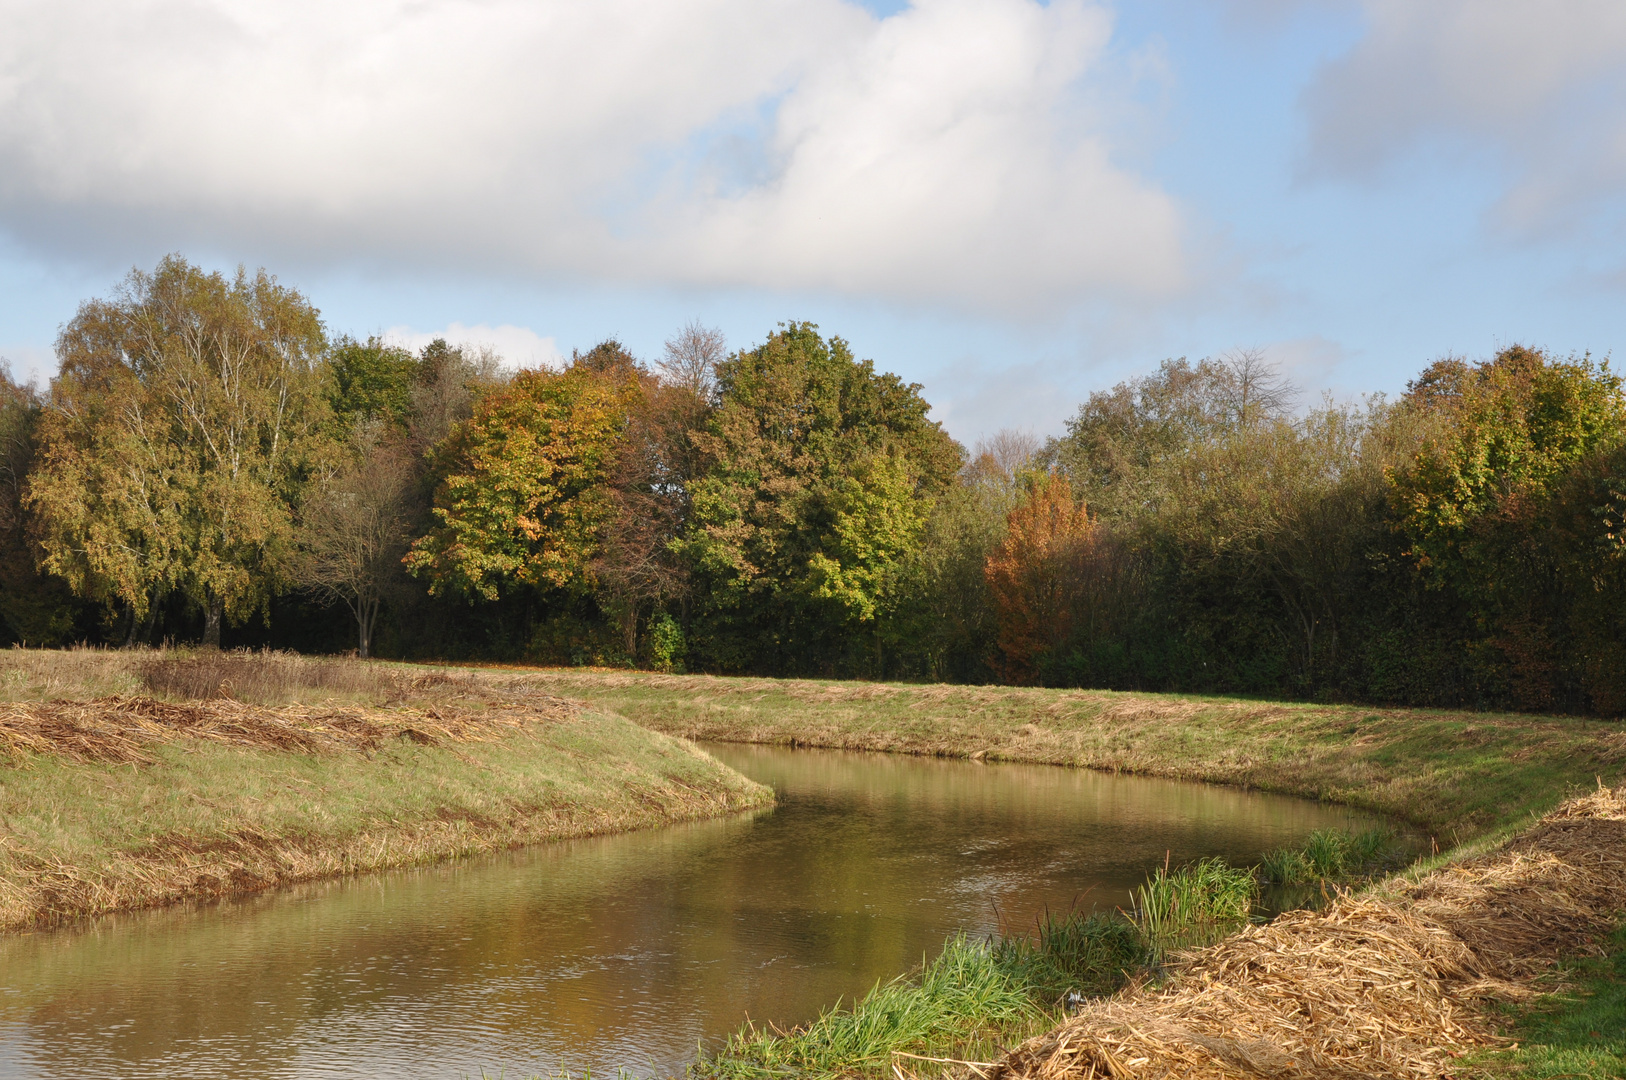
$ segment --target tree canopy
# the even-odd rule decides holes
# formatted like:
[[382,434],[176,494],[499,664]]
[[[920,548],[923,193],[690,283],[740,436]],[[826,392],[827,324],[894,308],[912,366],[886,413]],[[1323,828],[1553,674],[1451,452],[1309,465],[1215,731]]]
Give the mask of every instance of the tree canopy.
[[177,256],[166,257],[152,273],[133,270],[111,299],[86,301],[57,339],[60,366],[39,424],[40,461],[30,481],[28,500],[40,518],[44,565],[84,596],[116,598],[140,617],[161,593],[176,590],[204,610],[207,642],[218,643],[222,615],[241,620],[267,604],[293,550],[293,512],[305,485],[331,456],[325,388],[324,330],[316,310],[299,292],[283,286],[266,272],[208,273]]

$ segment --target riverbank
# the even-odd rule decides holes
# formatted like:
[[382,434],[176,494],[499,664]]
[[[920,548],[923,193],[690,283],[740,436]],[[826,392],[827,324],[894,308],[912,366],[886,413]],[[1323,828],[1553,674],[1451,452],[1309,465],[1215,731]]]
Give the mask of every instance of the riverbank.
[[[552,840],[648,828],[767,806],[773,794],[691,746],[618,717],[521,688],[491,686],[490,680],[338,661],[173,654],[25,654],[0,654],[0,683],[11,700],[0,704],[0,930],[48,927],[88,914],[241,893],[304,880],[420,864]],[[252,694],[281,704],[238,700]]]
[[1578,718],[1289,703],[1100,691],[683,676],[567,669],[535,671],[524,676],[534,687],[625,716],[671,735],[711,740],[880,751],[1063,765],[1226,784],[1335,802],[1404,820],[1434,835],[1441,849],[1530,820],[1571,795],[1626,778],[1626,725]]
[[[1626,790],[1625,786],[1574,799],[1498,848],[1425,873],[1397,875],[1362,893],[1339,895],[1321,911],[1290,911],[1265,924],[1250,926],[1234,907],[1257,879],[1245,871],[1201,864],[1149,880],[1132,915],[1102,914],[1050,923],[1031,935],[989,943],[951,939],[943,953],[919,971],[791,1031],[744,1029],[690,1070],[696,1077],[749,1080],[795,1075],[817,1080],[869,1076],[903,1080],[944,1075],[962,1080],[1093,1080],[1098,1077],[1427,1078],[1456,1075],[1615,1076],[1622,1049],[1615,971],[1626,972],[1619,921],[1626,908]],[[1159,891],[1180,894],[1188,910],[1175,920],[1215,945],[1166,951],[1159,946]]]
[[1121,1075],[1231,1078],[1241,1076],[1437,1077],[1459,1072],[1461,1059],[1474,1055],[1478,1072],[1521,1063],[1483,1056],[1483,1047],[1504,1046],[1499,1005],[1533,1002],[1552,990],[1550,974],[1565,956],[1608,954],[1609,936],[1626,910],[1626,786],[1571,800],[1498,849],[1412,879],[1396,878],[1368,895],[1340,897],[1324,911],[1291,913],[1182,958],[1165,984],[1141,987],[1087,1006],[1052,1030],[979,1069],[985,1080],[1046,1080]]

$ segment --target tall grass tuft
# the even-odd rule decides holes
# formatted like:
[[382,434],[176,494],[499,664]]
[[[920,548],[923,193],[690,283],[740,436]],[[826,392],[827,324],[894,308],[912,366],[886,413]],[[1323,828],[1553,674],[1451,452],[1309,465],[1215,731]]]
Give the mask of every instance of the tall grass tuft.
[[1231,868],[1222,859],[1208,858],[1173,871],[1161,867],[1136,893],[1136,910],[1134,916],[1148,947],[1156,954],[1213,942],[1247,923],[1260,894],[1257,880],[1250,871]]
[[731,1036],[718,1053],[701,1057],[691,1068],[691,1075],[746,1080],[792,1073],[806,1077],[831,1077],[886,1069],[894,1051],[939,1054],[948,1046],[962,1052],[986,1038],[1042,1021],[1045,1015],[1018,972],[1002,963],[995,945],[969,940],[962,935],[950,940],[941,954],[912,978],[907,976],[878,985],[850,1008],[833,1007],[808,1024],[786,1032],[749,1027]]
[[1144,966],[1149,954],[1138,927],[1118,912],[1053,918],[1047,914],[1029,935],[1005,937],[994,945],[995,958],[1002,966],[1020,975],[1034,998],[1043,1003],[1055,1003],[1070,992],[1091,995],[1111,993],[1121,986],[1130,974]]
[[1279,850],[1268,853],[1262,858],[1259,868],[1260,877],[1271,884],[1288,885],[1353,878],[1378,867],[1384,862],[1393,838],[1388,830],[1372,829],[1353,834],[1342,830],[1332,829],[1313,832],[1301,848]]
[[1115,991],[1148,957],[1136,925],[1116,913],[1046,918],[1030,934],[980,942],[961,935],[949,940],[941,954],[917,972],[877,986],[849,1008],[833,1007],[808,1024],[788,1031],[749,1027],[735,1034],[714,1054],[702,1056],[690,1069],[691,1076],[752,1080],[791,1073],[815,1079],[886,1072],[896,1052],[963,1057],[985,1054],[1050,1025],[1068,993],[1099,994]]

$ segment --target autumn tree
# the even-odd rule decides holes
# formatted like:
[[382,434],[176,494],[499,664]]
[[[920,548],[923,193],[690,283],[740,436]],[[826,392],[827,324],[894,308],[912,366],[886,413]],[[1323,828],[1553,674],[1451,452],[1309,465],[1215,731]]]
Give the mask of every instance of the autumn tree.
[[1075,502],[1066,477],[1054,472],[1034,479],[1026,497],[1008,513],[1006,536],[987,558],[984,571],[994,600],[1002,674],[1007,680],[1020,683],[1035,682],[1044,657],[1066,643],[1072,632],[1083,581],[1097,540],[1097,525],[1085,505]]
[[1578,469],[1619,443],[1626,428],[1626,399],[1619,376],[1587,357],[1556,358],[1523,346],[1511,346],[1479,365],[1451,357],[1434,363],[1408,386],[1407,406],[1437,421],[1412,460],[1392,472],[1391,505],[1406,554],[1427,585],[1460,598],[1474,624],[1467,635],[1486,694],[1506,694],[1521,708],[1551,708],[1575,694],[1576,672],[1568,645],[1575,587],[1587,578],[1564,573],[1565,554],[1554,545],[1555,499]]
[[23,499],[36,457],[36,431],[42,406],[34,387],[13,382],[9,370],[0,361],[0,621],[14,640],[25,645],[52,645],[60,643],[72,630],[74,608],[60,579],[38,573],[36,566],[38,552]]
[[433,509],[435,528],[415,542],[406,560],[411,571],[427,580],[432,593],[449,592],[495,600],[504,586],[585,591],[593,585],[592,564],[603,528],[613,509],[607,490],[637,384],[577,365],[562,373],[539,370],[521,371],[506,385],[480,396],[469,419],[454,426],[435,453],[440,480]]
[[935,501],[898,586],[905,595],[896,623],[894,649],[900,666],[909,665],[912,673],[939,681],[987,681],[996,671],[997,618],[985,568],[990,553],[1005,539],[1008,513],[1025,496],[1024,479],[1030,476],[1043,444],[1028,432],[1004,430],[979,441],[953,483]]
[[315,467],[330,454],[323,382],[324,331],[316,310],[306,299],[265,272],[210,273],[171,255],[152,272],[132,271],[110,299],[84,302],[56,341],[61,372],[53,382],[39,427],[40,457],[26,497],[40,522],[45,567],[62,576],[79,595],[121,603],[137,618],[145,614],[157,595],[180,591],[204,612],[204,644],[218,646],[223,618],[242,620],[264,605],[283,583],[293,544],[294,510]]

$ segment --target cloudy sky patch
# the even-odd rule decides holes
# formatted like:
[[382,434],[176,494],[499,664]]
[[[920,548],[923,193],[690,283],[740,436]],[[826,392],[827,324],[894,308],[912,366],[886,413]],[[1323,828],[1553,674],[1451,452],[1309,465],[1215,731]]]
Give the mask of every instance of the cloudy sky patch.
[[0,0],[0,344],[17,367],[49,376],[49,342],[79,301],[171,250],[215,266],[264,265],[313,295],[335,332],[480,336],[521,363],[545,363],[614,335],[645,356],[692,317],[720,326],[736,347],[759,340],[782,318],[812,319],[925,388],[954,433],[967,441],[1002,425],[1053,431],[1084,395],[1171,357],[1261,347],[1313,383],[1391,392],[1440,352],[1481,353],[1512,340],[1606,353],[1619,335],[1626,139],[1626,10],[1603,0],[1537,6],[1510,0],[1238,0],[1199,7],[1170,0],[930,0],[864,4],[839,0],[360,0],[339,6],[303,0]]

